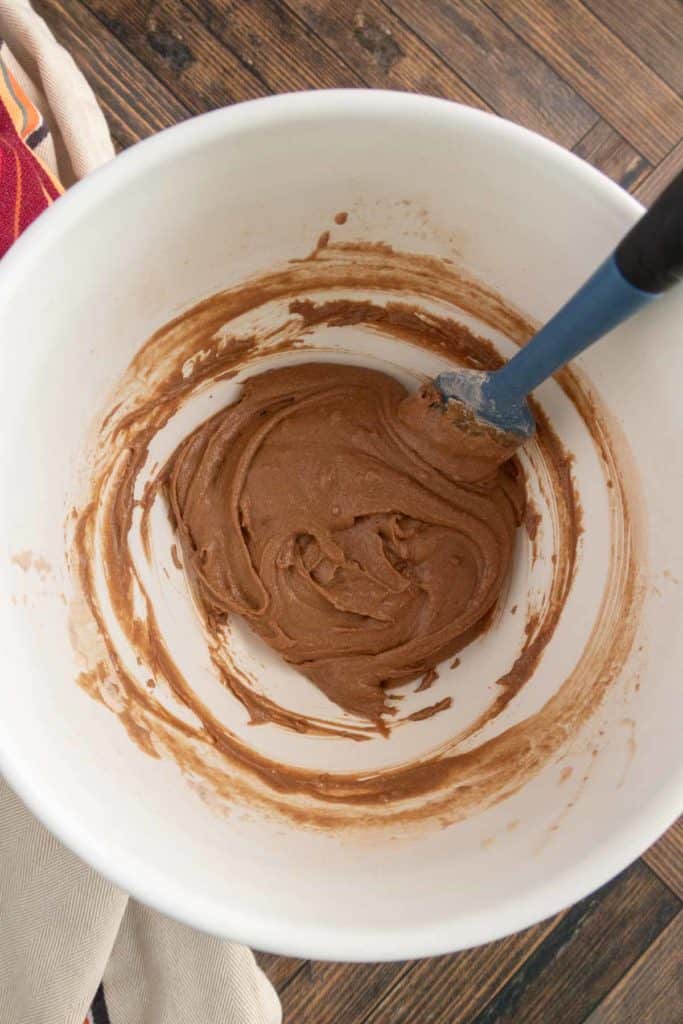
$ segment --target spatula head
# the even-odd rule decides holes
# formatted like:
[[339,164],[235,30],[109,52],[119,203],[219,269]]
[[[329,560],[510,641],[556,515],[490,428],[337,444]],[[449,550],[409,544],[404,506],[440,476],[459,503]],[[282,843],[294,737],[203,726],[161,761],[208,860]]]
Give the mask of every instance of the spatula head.
[[532,436],[535,430],[535,420],[526,399],[511,399],[498,384],[498,373],[473,370],[460,370],[440,373],[433,382],[445,401],[457,401],[467,408],[479,422],[496,430],[515,435],[519,438],[520,444]]

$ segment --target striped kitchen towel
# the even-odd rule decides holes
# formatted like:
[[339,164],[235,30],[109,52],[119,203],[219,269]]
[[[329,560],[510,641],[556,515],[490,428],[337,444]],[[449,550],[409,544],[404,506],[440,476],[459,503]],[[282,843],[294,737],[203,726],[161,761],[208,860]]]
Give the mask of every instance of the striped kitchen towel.
[[39,110],[28,97],[25,86],[21,84],[19,70],[4,40],[0,45],[0,256],[4,254],[18,236],[61,192],[61,187],[48,162],[40,154],[54,153],[54,145],[47,125]]
[[63,188],[113,157],[114,150],[104,116],[88,84],[70,56],[56,41],[44,21],[35,14],[27,0],[0,0],[0,256],[41,211],[59,195]]
[[[160,1024],[281,1024],[281,1011],[277,995],[247,948],[197,932],[139,904],[89,868],[47,832],[0,777],[0,1024],[83,1024]],[[26,0],[0,0],[0,258],[25,228],[73,182],[115,154],[105,119],[83,75]]]

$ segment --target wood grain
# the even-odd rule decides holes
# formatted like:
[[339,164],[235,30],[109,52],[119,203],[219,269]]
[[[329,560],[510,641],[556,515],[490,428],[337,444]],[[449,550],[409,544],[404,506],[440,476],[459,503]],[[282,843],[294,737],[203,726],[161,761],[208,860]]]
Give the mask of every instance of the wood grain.
[[683,913],[679,913],[587,1019],[585,1024],[675,1024],[683,1019]]
[[332,1024],[364,1021],[374,1005],[411,968],[409,963],[388,963],[351,965],[343,964],[309,962],[306,966],[281,993],[284,1021],[294,1024]]
[[664,82],[590,11],[578,0],[486,0],[487,6],[522,37],[620,133],[640,152],[653,163],[662,159],[683,135],[683,98]]
[[634,193],[638,199],[646,205],[650,204],[661,192],[677,173],[683,171],[683,139],[641,183],[634,189]]
[[180,0],[146,0],[142,3],[132,3],[128,0],[88,0],[89,6],[116,37],[161,83],[193,113],[201,113],[209,109],[267,94],[269,90],[247,65],[218,41]]
[[546,1024],[551,1020],[569,1024],[579,1024],[618,982],[624,973],[643,953],[679,911],[680,903],[669,889],[641,862],[636,862],[607,886],[570,909],[550,935],[482,1013],[473,1018],[473,1024]]
[[645,853],[643,858],[649,866],[672,890],[683,902],[683,817],[667,831],[664,836]]
[[267,975],[278,992],[282,992],[307,965],[308,961],[294,958],[282,957],[272,954],[259,952],[255,954],[258,963]]
[[560,914],[554,918],[503,940],[453,955],[415,963],[398,981],[391,991],[382,998],[364,1020],[364,1024],[383,1024],[389,1020],[394,1024],[409,1024],[427,1020],[432,1024],[458,1024],[469,1020],[488,1003],[551,933],[561,918]]
[[442,97],[484,109],[489,108],[484,99],[451,68],[447,66],[380,0],[346,0],[342,4],[326,0],[306,0],[302,4],[289,0],[308,26],[362,76],[364,84],[372,87],[413,91]]
[[611,31],[679,94],[683,94],[683,4],[678,0],[649,0],[639,3],[629,3],[627,9],[624,0],[584,0],[585,5],[608,26]]
[[573,148],[574,152],[600,170],[627,190],[631,190],[648,175],[652,169],[650,164],[605,121],[600,120],[590,130]]
[[518,36],[478,0],[459,0],[458,4],[440,0],[431,0],[427,4],[419,0],[392,0],[391,6],[410,28],[428,44],[448,66],[456,70],[475,91],[498,113],[537,131],[570,148],[597,122],[597,116],[585,100],[564,81]]
[[498,942],[452,956],[409,963],[372,965],[314,964],[299,973],[281,994],[286,1019],[302,1024],[334,1024],[338,1021],[361,1021],[365,1024],[379,1024],[386,1021],[399,1024],[429,1019],[430,1024],[454,1024],[484,1004],[550,933],[560,916]]
[[122,146],[129,145],[155,132],[185,119],[189,113],[188,108],[180,102],[135,60],[127,51],[78,0],[35,0],[34,7],[49,22],[59,41],[65,45],[86,75],[104,111],[115,139]]
[[277,0],[252,0],[248,3],[233,4],[229,7],[214,0],[185,0],[186,4],[225,47],[238,54],[243,61],[256,72],[270,91],[281,92],[303,89],[352,87],[365,84],[357,71],[313,33],[302,18]]

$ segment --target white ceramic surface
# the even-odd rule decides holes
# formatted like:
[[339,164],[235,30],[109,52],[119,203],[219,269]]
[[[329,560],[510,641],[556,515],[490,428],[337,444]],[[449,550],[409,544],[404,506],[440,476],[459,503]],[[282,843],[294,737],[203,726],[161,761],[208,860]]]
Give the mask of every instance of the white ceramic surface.
[[[358,91],[303,94],[256,101],[196,118],[135,147],[68,193],[24,235],[0,266],[0,331],[3,365],[0,381],[0,647],[4,656],[0,685],[0,769],[34,812],[85,860],[140,899],[203,929],[281,953],[319,958],[380,960],[442,953],[488,941],[531,924],[586,895],[636,858],[683,809],[680,747],[683,580],[680,504],[683,497],[683,411],[680,405],[682,292],[670,293],[580,361],[625,431],[647,496],[648,590],[638,651],[585,734],[575,738],[565,756],[505,802],[452,827],[388,841],[316,834],[237,813],[219,815],[198,798],[171,763],[149,759],[132,744],[114,715],[82,693],[66,630],[63,525],[85,432],[134,352],[153,330],[198,299],[309,250],[322,231],[331,228],[334,238],[384,240],[399,248],[454,258],[532,316],[546,319],[605,255],[639,212],[638,204],[603,176],[557,146],[497,118],[442,101],[400,94]],[[568,607],[538,687],[525,690],[514,716],[523,717],[554,685],[553,665],[571,664],[580,650],[591,602],[600,599],[605,559],[600,500],[578,427],[548,386],[547,403],[576,447],[587,526],[575,601]],[[439,681],[475,695],[481,656],[474,652],[464,674]],[[24,571],[12,558],[27,549],[51,563],[51,572]],[[427,748],[443,738],[440,716],[421,724],[420,743]],[[331,218],[349,210],[348,224],[336,228]],[[590,757],[598,727],[603,732],[597,757]],[[558,775],[569,764],[575,771],[562,787]],[[361,340],[355,359],[372,362]],[[413,368],[433,372],[431,361]],[[410,371],[406,355],[395,360]]]

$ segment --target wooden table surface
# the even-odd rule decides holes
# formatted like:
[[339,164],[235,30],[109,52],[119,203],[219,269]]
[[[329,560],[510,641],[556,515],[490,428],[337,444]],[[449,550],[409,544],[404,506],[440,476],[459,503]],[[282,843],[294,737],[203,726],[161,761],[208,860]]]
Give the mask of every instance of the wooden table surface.
[[[683,165],[683,2],[677,0],[334,0],[35,0],[35,5],[84,70],[104,109],[119,149],[189,116],[245,99],[296,89],[370,86],[428,93],[497,112],[572,149],[648,204]],[[659,843],[612,882],[571,909],[520,934],[475,950],[419,962],[357,966],[313,963],[264,955],[259,958],[281,994],[286,1024],[581,1024],[682,1024],[683,1015],[683,825],[680,821]]]

